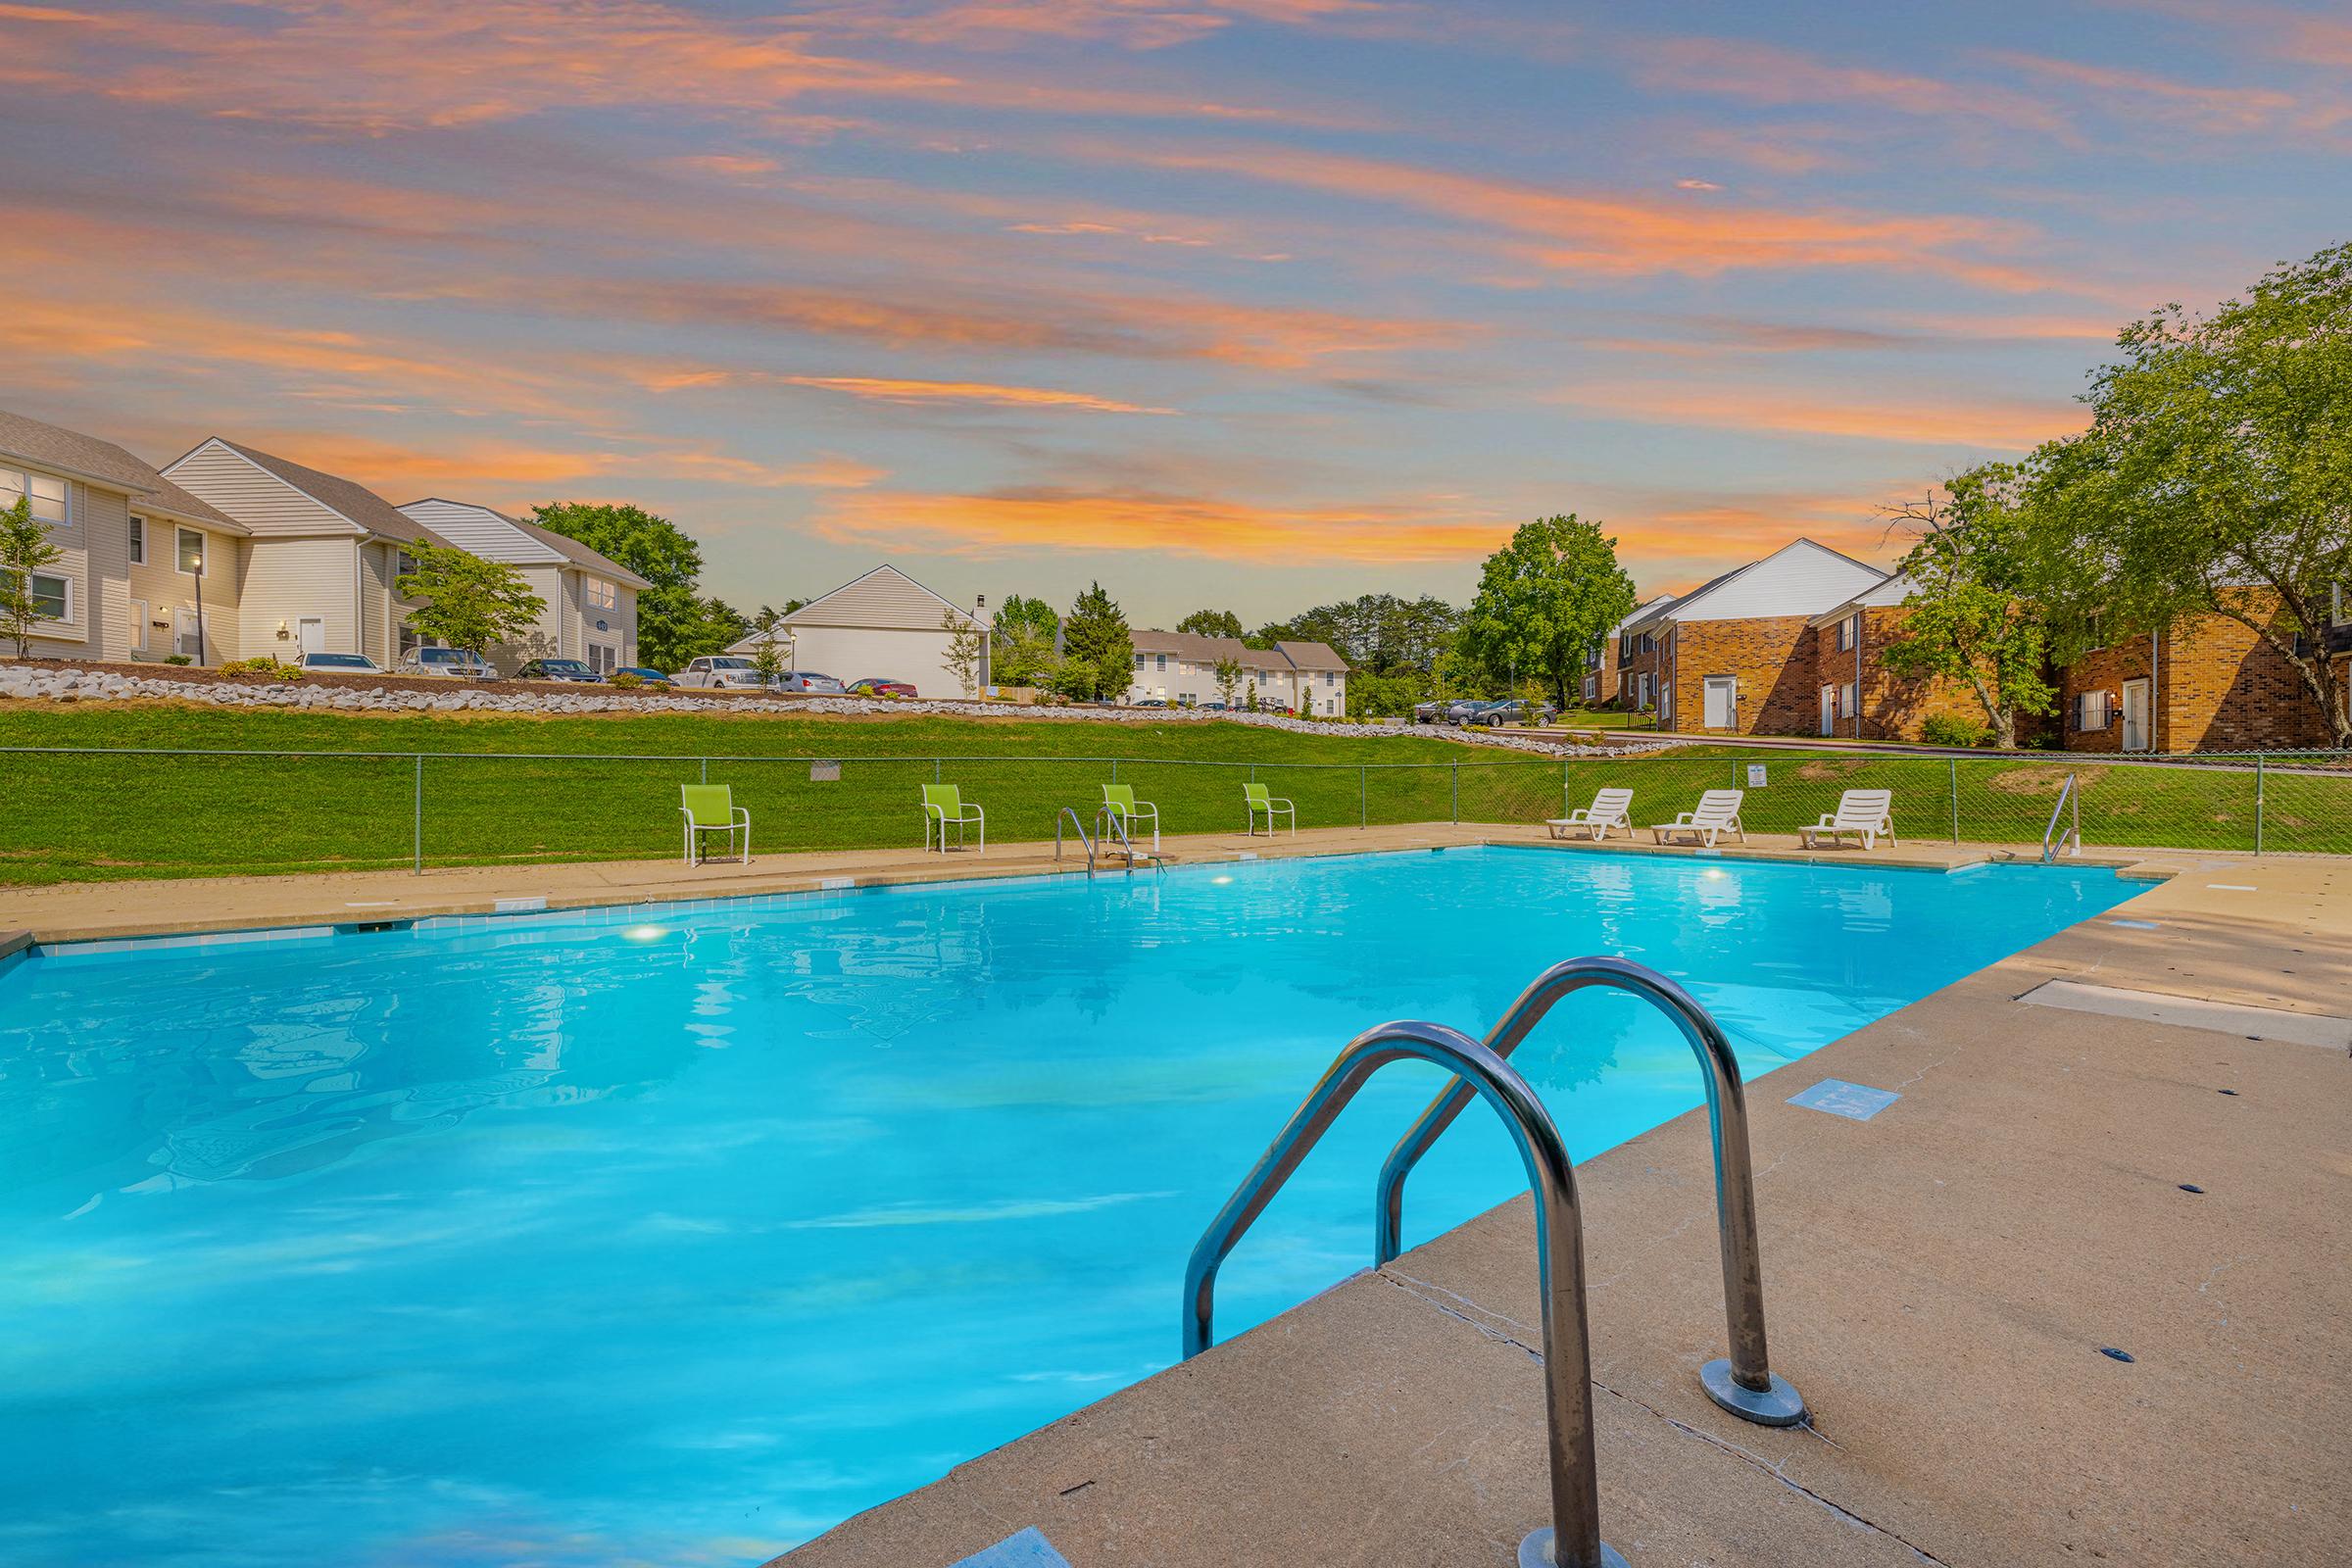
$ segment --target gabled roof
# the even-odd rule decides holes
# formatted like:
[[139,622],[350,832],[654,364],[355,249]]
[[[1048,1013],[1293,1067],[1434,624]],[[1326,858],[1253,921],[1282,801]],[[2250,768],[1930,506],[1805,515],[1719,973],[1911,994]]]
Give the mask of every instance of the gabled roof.
[[[647,579],[570,537],[486,506],[435,497],[404,504],[399,510],[422,526],[422,509],[444,509],[477,514],[511,530],[528,545],[535,545],[564,562],[640,591],[653,586]],[[544,557],[531,554],[515,564],[544,564]],[[443,526],[454,532],[461,531],[456,521],[443,517]],[[509,557],[468,547],[493,559],[505,560]]]
[[1347,670],[1348,666],[1345,659],[1326,644],[1319,642],[1288,641],[1277,640],[1276,648],[1288,661],[1293,668],[1300,670]]
[[1157,655],[1164,654],[1207,665],[1228,658],[1250,668],[1270,671],[1293,670],[1345,670],[1349,667],[1343,657],[1321,642],[1278,641],[1272,649],[1256,649],[1236,638],[1146,629],[1131,632],[1131,643],[1139,654]]
[[1858,594],[1816,616],[1810,623],[1815,626],[1831,625],[1862,609],[1900,606],[1907,598],[1915,585],[1907,575],[1897,573],[1886,577]]
[[883,564],[810,602],[783,617],[783,624],[853,626],[879,629],[939,631],[943,616],[951,613],[973,625],[982,624],[976,616],[891,565]]
[[141,504],[139,509],[201,524],[225,533],[244,534],[249,530],[198,498],[186,492],[126,450],[110,442],[6,411],[0,411],[0,455],[131,496]]
[[[1663,623],[1704,619],[1762,618],[1802,615],[1808,617],[1885,580],[1886,573],[1807,538],[1799,538],[1765,557],[1724,573],[1683,596],[1658,606],[1627,625],[1626,630],[1647,631]],[[1740,602],[1735,595],[1757,601],[1751,605]]]
[[213,438],[217,442],[368,533],[399,541],[447,547],[448,542],[409,517],[376,495],[359,484],[220,437]]

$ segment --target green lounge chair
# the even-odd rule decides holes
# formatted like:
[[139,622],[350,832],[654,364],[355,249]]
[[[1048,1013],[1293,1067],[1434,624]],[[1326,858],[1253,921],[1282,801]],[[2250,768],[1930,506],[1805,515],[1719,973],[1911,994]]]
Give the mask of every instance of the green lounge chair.
[[1119,818],[1127,834],[1131,848],[1137,817],[1149,817],[1152,829],[1152,854],[1159,854],[1159,816],[1154,803],[1138,803],[1131,785],[1105,784],[1102,787],[1103,795],[1102,813]]
[[700,854],[701,836],[718,832],[727,835],[729,857],[747,864],[750,859],[750,812],[733,805],[729,785],[683,785],[681,810],[684,820],[684,847],[686,863],[693,866],[712,858]]
[[1267,785],[1247,782],[1244,786],[1248,818],[1248,832],[1254,837],[1256,816],[1262,811],[1268,822],[1266,836],[1275,836],[1274,818],[1278,812],[1288,814],[1292,835],[1296,834],[1296,806],[1290,799],[1271,797]]
[[977,824],[979,828],[978,852],[984,853],[986,842],[985,811],[979,805],[961,802],[957,786],[944,784],[922,785],[922,806],[925,827],[925,852],[932,848],[935,827],[938,851],[948,853],[947,830],[952,824],[956,830],[957,848],[963,848],[966,824]]

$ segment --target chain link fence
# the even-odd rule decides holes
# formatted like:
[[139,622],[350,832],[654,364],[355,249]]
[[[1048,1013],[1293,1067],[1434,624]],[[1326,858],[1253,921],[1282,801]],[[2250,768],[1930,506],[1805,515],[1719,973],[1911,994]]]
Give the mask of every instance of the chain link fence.
[[1910,757],[1822,751],[1551,760],[1485,757],[1455,762],[1353,765],[1115,759],[956,757],[855,758],[141,751],[14,748],[0,753],[0,883],[657,858],[679,853],[679,786],[722,782],[751,813],[759,852],[916,847],[922,842],[919,785],[950,782],[986,808],[993,842],[1052,839],[1058,810],[1070,806],[1091,828],[1103,783],[1126,783],[1158,808],[1163,833],[1240,832],[1246,782],[1295,803],[1300,828],[1438,822],[1534,824],[1587,803],[1601,787],[1632,787],[1636,825],[1669,821],[1710,789],[1741,788],[1750,832],[1789,834],[1834,808],[1842,789],[1891,789],[1897,834],[1906,839],[2038,846],[2071,775],[2085,844],[2249,852],[2352,854],[2352,753],[2277,753],[2130,760],[2079,756]]

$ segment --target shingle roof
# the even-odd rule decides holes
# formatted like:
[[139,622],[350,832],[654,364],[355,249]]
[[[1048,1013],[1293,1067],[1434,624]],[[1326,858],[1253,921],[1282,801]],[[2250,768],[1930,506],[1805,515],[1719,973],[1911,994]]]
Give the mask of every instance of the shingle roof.
[[372,492],[353,482],[222,438],[220,443],[368,532],[395,540],[446,547],[449,543],[410,518]]
[[38,466],[56,469],[146,501],[157,510],[229,533],[245,534],[248,530],[203,501],[185,491],[121,446],[7,411],[0,411],[0,453]]
[[1293,667],[1301,670],[1346,670],[1348,666],[1345,659],[1326,644],[1319,642],[1278,641],[1275,646],[1289,661]]
[[1327,645],[1317,642],[1278,641],[1273,649],[1255,649],[1235,638],[1148,629],[1131,632],[1131,641],[1138,654],[1165,654],[1203,664],[1230,658],[1254,669],[1344,670],[1349,668],[1345,660]]
[[535,541],[559,553],[574,564],[614,579],[622,585],[641,590],[653,587],[649,580],[577,540],[530,521],[486,508]]

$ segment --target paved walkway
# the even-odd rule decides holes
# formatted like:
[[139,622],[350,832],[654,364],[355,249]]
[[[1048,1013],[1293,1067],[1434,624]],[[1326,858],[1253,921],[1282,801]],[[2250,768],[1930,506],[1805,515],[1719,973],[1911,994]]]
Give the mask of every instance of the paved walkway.
[[[2013,1000],[2052,977],[2339,1015],[2352,990],[2352,862],[2172,856],[2172,880],[1755,1082],[1750,1100],[1773,1362],[1811,1401],[1811,1426],[1776,1432],[1738,1423],[1703,1398],[1695,1370],[1724,1348],[1707,1125],[1694,1111],[1583,1166],[1604,1533],[1634,1565],[2208,1565],[2332,1568],[2352,1539],[2352,1453],[2339,1421],[2352,1374],[2352,1059],[2342,1051],[2023,1004]],[[847,1523],[785,1559],[797,1568],[935,1568],[1034,1524],[1078,1568],[1228,1568],[1259,1564],[1501,1565],[1546,1510],[1531,1210],[1524,1197],[1212,1350]],[[1789,1095],[1831,1076],[1893,1091],[1902,1098],[1868,1122],[1788,1105]],[[1171,1342],[1181,1293],[1167,1280]]]

